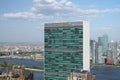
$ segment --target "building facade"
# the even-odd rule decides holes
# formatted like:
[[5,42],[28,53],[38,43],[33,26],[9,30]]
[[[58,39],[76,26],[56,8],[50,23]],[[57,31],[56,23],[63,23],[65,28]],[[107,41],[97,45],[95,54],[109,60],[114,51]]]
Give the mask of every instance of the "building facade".
[[90,40],[90,50],[92,58],[92,63],[95,64],[97,59],[96,48],[96,41],[94,40]]
[[115,64],[116,64],[118,60],[117,59],[118,56],[117,51],[117,42],[111,41],[108,45],[108,52],[109,50],[107,57],[108,60],[110,60]]
[[109,35],[105,34],[101,37],[98,37],[97,47],[96,52],[97,58],[97,62],[95,63],[102,64],[100,63],[105,63],[106,62],[106,58],[108,51],[108,36]]
[[102,37],[98,37],[98,45],[101,46],[102,44]]
[[107,55],[105,54],[107,54],[108,46],[108,35],[106,34],[104,34],[102,38],[102,50],[103,54]]
[[102,56],[103,55],[102,52],[102,46],[98,46],[98,53],[97,51],[98,55],[98,62],[99,64],[104,63]]
[[69,75],[76,70],[90,70],[90,61],[89,42],[89,22],[85,21],[82,21],[78,22],[72,22],[54,23],[49,23],[45,24],[45,80],[66,80]]

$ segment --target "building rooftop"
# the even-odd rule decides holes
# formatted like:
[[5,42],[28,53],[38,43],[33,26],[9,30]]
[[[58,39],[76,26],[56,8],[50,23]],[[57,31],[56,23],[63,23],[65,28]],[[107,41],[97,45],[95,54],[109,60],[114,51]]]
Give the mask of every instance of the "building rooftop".
[[72,27],[70,26],[74,27],[72,26],[77,26],[77,27],[84,24],[82,23],[85,22],[89,22],[87,21],[78,21],[74,22],[66,22],[54,23],[47,23],[46,22],[45,27],[64,27],[62,26],[67,27]]

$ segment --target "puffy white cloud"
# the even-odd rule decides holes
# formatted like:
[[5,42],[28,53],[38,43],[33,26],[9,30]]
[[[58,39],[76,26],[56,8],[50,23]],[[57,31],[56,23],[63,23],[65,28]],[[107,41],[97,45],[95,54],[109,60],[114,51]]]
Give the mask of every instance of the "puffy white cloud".
[[[60,14],[62,15],[66,13],[67,14],[71,12],[72,12],[72,11],[74,8],[73,3],[69,1],[65,0],[58,1],[54,0],[39,0],[39,2],[35,3],[31,10],[32,12],[40,14],[39,13],[45,14],[47,16],[52,16],[50,15],[54,16],[59,13]],[[32,0],[35,2],[36,2],[36,0]]]
[[42,19],[46,17],[47,16],[45,16],[42,14],[36,14],[29,12],[19,12],[17,13],[7,13],[3,14],[3,16],[9,19],[31,19],[29,20],[34,19]]
[[46,18],[61,17],[59,16],[64,17],[84,17],[82,16],[88,17],[92,17],[96,16],[100,14],[103,14],[113,12],[120,12],[120,9],[119,8],[113,9],[101,9],[103,10],[95,9],[85,9],[87,10],[81,9],[75,6],[75,4],[70,1],[66,0],[33,0],[33,6],[29,11],[25,12],[9,13],[2,14],[4,15],[2,16],[6,18],[21,19],[46,19],[44,18],[48,19]]

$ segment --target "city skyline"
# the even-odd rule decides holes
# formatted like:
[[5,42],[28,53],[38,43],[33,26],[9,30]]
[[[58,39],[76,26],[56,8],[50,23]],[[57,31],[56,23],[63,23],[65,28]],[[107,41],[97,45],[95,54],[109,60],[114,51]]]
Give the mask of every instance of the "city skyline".
[[94,64],[102,64],[100,63],[105,64],[118,64],[119,62],[120,48],[120,43],[112,40],[110,41],[108,41],[109,36],[107,35],[101,35],[103,36],[98,36],[98,39],[96,40],[90,40],[90,50],[92,62]]
[[116,35],[120,34],[119,30],[120,22],[119,24],[120,17],[119,15],[120,11],[120,7],[119,5],[120,1],[106,0],[107,1],[100,0],[102,1],[94,0],[51,0],[19,0],[21,1],[15,0],[10,1],[6,0],[1,0],[0,3],[0,42],[43,42],[44,38],[43,36],[44,34],[44,23],[55,22],[74,21],[81,21],[86,20],[90,21],[90,31],[91,39],[97,39],[97,37],[104,34],[108,34],[110,38],[110,40],[112,39],[116,41],[120,41],[120,38],[116,36]]

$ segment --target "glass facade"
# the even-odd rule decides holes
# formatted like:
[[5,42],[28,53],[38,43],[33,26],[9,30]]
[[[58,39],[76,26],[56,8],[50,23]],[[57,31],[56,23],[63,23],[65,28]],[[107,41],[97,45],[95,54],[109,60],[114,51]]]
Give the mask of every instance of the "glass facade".
[[108,35],[104,34],[102,40],[102,50],[103,54],[107,55],[106,54],[108,49]]
[[49,26],[51,27],[45,27],[45,80],[66,80],[69,75],[70,77],[70,74],[74,71],[83,69],[83,26],[79,25],[81,26],[76,25],[78,26],[73,26],[63,27],[65,26],[59,27],[55,27]]

